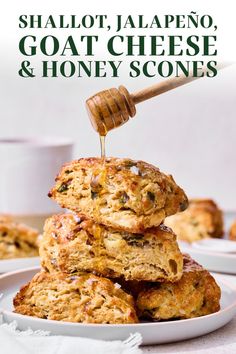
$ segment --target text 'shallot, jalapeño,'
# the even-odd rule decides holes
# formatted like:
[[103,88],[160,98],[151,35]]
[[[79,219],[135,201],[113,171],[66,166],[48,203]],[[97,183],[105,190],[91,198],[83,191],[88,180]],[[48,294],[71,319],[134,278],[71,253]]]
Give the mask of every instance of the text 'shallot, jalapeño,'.
[[116,15],[110,16],[110,20],[108,23],[108,15],[104,14],[100,14],[92,15],[88,14],[79,16],[80,15],[49,15],[45,16],[41,15],[19,15],[19,28],[39,28],[54,29],[58,28],[63,29],[91,29],[96,28],[110,30],[111,28],[111,24],[114,24],[114,29],[118,32],[123,29],[133,28],[140,29],[153,29],[174,28],[178,29],[185,28],[189,29],[198,28],[203,28],[207,29],[213,27],[215,31],[217,27],[214,23],[212,16],[208,14],[199,14],[193,10],[188,14],[156,14],[152,16],[138,15]]

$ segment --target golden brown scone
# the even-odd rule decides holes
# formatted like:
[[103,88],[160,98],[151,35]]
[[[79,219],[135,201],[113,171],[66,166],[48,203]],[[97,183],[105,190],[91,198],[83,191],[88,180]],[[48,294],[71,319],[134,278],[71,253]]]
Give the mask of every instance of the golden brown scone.
[[230,228],[229,235],[229,239],[233,241],[236,241],[236,219],[231,226]]
[[74,214],[62,214],[53,216],[46,221],[45,226],[44,233],[40,243],[40,249],[41,265],[50,272],[59,271],[70,273],[82,270],[92,272],[107,277],[123,277],[128,280],[129,279],[156,281],[177,281],[182,276],[183,260],[182,255],[178,247],[175,234],[169,229],[163,225],[156,228],[148,229],[142,234],[137,235],[126,232],[117,231],[113,229],[97,224],[90,220],[81,220]]
[[1,218],[0,227],[0,259],[4,259],[17,258],[38,256],[38,245],[37,243],[39,234],[37,230],[23,224],[14,222],[11,218]]
[[184,255],[184,269],[182,278],[178,282],[174,283],[167,282],[165,283],[146,283],[142,282],[141,284],[129,282],[126,284],[126,288],[130,288],[131,292],[137,297],[136,302],[137,310],[139,314],[140,318],[150,318],[154,320],[184,319],[202,316],[219,311],[220,307],[220,300],[221,292],[219,287],[210,273],[187,255]]
[[11,216],[7,214],[0,214],[0,223],[8,222],[12,222],[13,220]]
[[209,199],[193,199],[189,201],[189,206],[183,213],[179,213],[171,216],[165,219],[165,224],[174,230],[177,236],[178,240],[182,240],[188,242],[193,242],[204,238],[213,237],[218,238],[222,237],[224,233],[223,226],[223,218],[222,211],[218,207],[214,201]]
[[79,274],[68,275],[61,273],[57,273],[51,274],[43,271],[34,275],[33,279],[18,292],[14,299],[15,312],[25,315],[46,319],[70,322],[97,323],[116,324],[137,323],[138,321],[134,307],[133,298],[122,290],[119,284],[114,283],[108,279],[98,277],[92,274],[83,273]]
[[136,233],[142,232],[144,229],[159,225],[166,216],[174,214],[179,211],[185,210],[188,204],[187,198],[183,190],[177,186],[172,177],[163,173],[157,168],[151,165],[141,161],[134,161],[129,159],[109,158],[104,159],[98,158],[83,158],[65,165],[56,179],[56,183],[53,189],[49,192],[49,196],[58,202],[61,206],[74,211],[81,215],[98,223],[118,229]]

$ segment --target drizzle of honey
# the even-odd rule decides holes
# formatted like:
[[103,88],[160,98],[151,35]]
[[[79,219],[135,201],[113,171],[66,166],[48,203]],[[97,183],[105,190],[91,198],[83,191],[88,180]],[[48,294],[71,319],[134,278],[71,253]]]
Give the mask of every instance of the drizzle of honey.
[[[100,185],[101,189],[98,193],[101,197],[106,191],[106,184],[107,172],[105,166],[106,162],[105,145],[105,141],[106,135],[99,135],[100,139],[101,159],[101,165],[94,171],[92,176],[92,180],[95,180],[98,185]],[[98,201],[94,201],[94,205],[93,210],[95,215],[98,216],[100,215],[100,209],[101,207],[100,202],[100,198],[96,200]]]
[[101,154],[101,158],[105,159],[106,155],[105,146],[105,140],[106,136],[105,135],[103,136],[100,135],[100,142]]

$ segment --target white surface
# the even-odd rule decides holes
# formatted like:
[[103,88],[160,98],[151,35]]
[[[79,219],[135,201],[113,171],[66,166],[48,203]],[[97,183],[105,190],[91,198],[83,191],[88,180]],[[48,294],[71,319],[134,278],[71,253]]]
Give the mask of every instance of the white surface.
[[220,282],[222,293],[221,306],[221,310],[217,313],[197,318],[185,320],[171,321],[156,323],[144,323],[129,325],[109,325],[87,324],[81,324],[40,319],[18,314],[12,312],[12,300],[20,286],[21,286],[31,279],[38,269],[28,269],[7,274],[0,277],[0,293],[4,293],[0,301],[0,307],[2,310],[3,320],[8,323],[16,320],[20,330],[25,330],[29,327],[33,330],[39,329],[49,331],[53,334],[60,335],[67,335],[85,337],[96,339],[109,340],[124,340],[129,333],[141,333],[143,340],[143,344],[153,344],[179,341],[203,335],[213,331],[221,327],[230,321],[236,312],[236,290],[223,282]]
[[144,347],[142,352],[145,354],[236,354],[236,339],[235,335],[236,329],[236,317],[232,321],[225,326],[218,330],[207,335],[194,339],[186,341],[169,344],[165,344],[161,345]]
[[42,138],[20,139],[21,140],[14,139],[10,140],[0,139],[0,164],[1,168],[0,179],[0,213],[8,213],[18,215],[46,214],[60,209],[46,196],[54,183],[55,177],[62,165],[66,162],[71,160],[72,154],[72,142],[67,139],[61,139],[53,137],[40,137]]
[[[225,2],[199,0],[196,4],[187,0],[171,1],[149,1],[148,6],[142,2],[122,0],[112,4],[107,0],[96,1],[92,0],[63,2],[58,0],[34,2],[29,0],[1,1],[0,22],[1,35],[0,40],[0,47],[2,51],[0,71],[1,136],[13,136],[43,134],[66,135],[76,140],[75,157],[99,155],[99,141],[89,122],[84,104],[86,98],[103,89],[118,86],[122,83],[132,92],[160,81],[162,78],[129,78],[127,69],[123,70],[119,78],[88,78],[54,79],[48,78],[23,79],[18,76],[19,64],[25,58],[19,54],[18,46],[19,38],[32,32],[39,39],[46,35],[53,34],[61,40],[70,34],[78,38],[82,34],[96,34],[98,30],[82,31],[67,29],[18,30],[18,16],[23,13],[30,14],[102,14],[145,14],[149,19],[155,14],[190,14],[190,11],[197,11],[197,14],[212,14],[218,26],[217,34],[218,40],[219,56],[227,60],[235,60],[235,47],[234,42],[235,4],[233,0]],[[121,128],[109,134],[107,140],[107,155],[112,156],[127,156],[138,159],[142,159],[155,164],[168,173],[172,173],[177,182],[185,189],[189,197],[214,197],[223,209],[236,210],[235,191],[236,169],[235,159],[236,135],[235,103],[236,99],[236,71],[234,66],[219,72],[219,76],[213,79],[202,79],[167,93],[137,106],[137,115]],[[162,34],[162,30],[131,30],[127,29],[117,34],[127,35]],[[99,54],[91,60],[111,60],[104,54],[105,40],[112,32],[101,33],[102,41]],[[117,60],[169,60],[169,57],[121,57]],[[82,60],[87,58],[81,54],[80,58],[70,56],[69,60]],[[180,30],[172,29],[167,33],[174,34],[182,34]],[[37,68],[40,59],[33,57],[32,61]],[[66,60],[56,56],[45,60]],[[189,34],[195,34],[195,29],[190,29]],[[195,60],[199,58],[189,58]]]
[[15,271],[18,270],[29,267],[32,267],[39,266],[40,262],[40,258],[38,257],[30,257],[26,258],[16,258],[12,259],[0,260],[0,274],[2,273]]

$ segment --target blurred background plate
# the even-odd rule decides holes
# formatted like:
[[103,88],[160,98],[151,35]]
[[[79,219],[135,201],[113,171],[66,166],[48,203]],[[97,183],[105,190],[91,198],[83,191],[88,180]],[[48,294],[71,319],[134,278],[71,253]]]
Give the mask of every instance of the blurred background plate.
[[[229,228],[232,223],[236,218],[236,211],[232,212],[224,212],[224,222],[225,234],[224,239],[205,239],[191,244],[182,241],[178,241],[181,251],[181,252],[191,254],[189,255],[204,267],[210,271],[229,274],[236,275],[236,251],[235,253],[236,241],[226,241],[228,238],[228,232]],[[229,246],[230,242],[232,245],[232,252],[229,252]],[[222,244],[222,247],[219,245]],[[218,250],[221,249],[221,251]]]
[[236,254],[223,253],[217,252],[211,252],[208,250],[204,251],[193,247],[191,244],[187,244],[180,241],[179,244],[180,248],[183,253],[187,253],[195,260],[202,265],[202,266],[211,271],[236,275]]
[[10,272],[21,269],[29,267],[33,267],[38,266],[40,265],[40,261],[39,257],[30,257],[28,258],[20,258],[10,259],[0,260],[0,273]]

